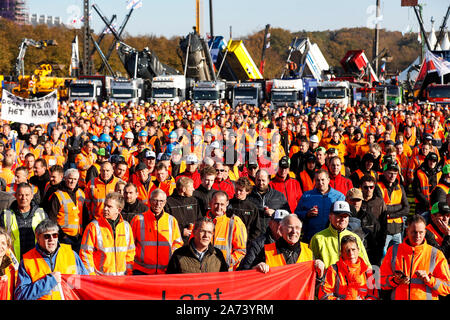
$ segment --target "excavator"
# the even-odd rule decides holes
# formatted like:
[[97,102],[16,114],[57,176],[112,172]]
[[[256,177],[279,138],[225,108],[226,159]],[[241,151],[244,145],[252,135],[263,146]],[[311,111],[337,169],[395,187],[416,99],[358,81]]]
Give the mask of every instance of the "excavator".
[[27,48],[31,46],[41,49],[51,46],[56,46],[57,44],[55,40],[43,40],[37,41],[25,38],[22,41],[19,47],[19,53],[16,60],[14,77],[17,82],[17,86],[12,89],[12,93],[23,98],[40,97],[44,96],[55,90],[58,90],[58,98],[63,99],[67,98],[67,91],[68,85],[74,78],[65,78],[52,76],[53,68],[50,64],[43,63],[34,71],[32,75],[25,75],[24,60]]

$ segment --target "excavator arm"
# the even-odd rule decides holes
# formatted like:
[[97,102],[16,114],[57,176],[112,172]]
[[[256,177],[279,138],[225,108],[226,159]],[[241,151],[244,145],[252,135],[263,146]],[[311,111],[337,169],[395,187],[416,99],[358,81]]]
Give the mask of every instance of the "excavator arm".
[[57,44],[55,40],[44,40],[36,41],[32,39],[24,38],[21,43],[19,47],[19,53],[16,60],[15,67],[15,76],[18,77],[21,75],[23,76],[24,74],[24,59],[26,52],[27,48],[30,46],[40,49],[46,48],[48,46],[56,46]]

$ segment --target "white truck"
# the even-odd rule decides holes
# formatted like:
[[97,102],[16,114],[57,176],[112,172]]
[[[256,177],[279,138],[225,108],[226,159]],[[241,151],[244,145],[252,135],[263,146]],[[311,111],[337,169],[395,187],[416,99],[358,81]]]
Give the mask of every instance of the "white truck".
[[333,104],[351,105],[353,102],[353,90],[351,85],[349,81],[323,81],[318,84],[317,89],[317,103],[321,106],[325,105],[326,103]]
[[138,104],[141,100],[145,100],[144,79],[140,78],[130,79],[121,78],[117,78],[112,81],[111,86],[111,93],[110,100],[120,103],[128,103],[130,102]]
[[172,105],[185,100],[187,92],[186,91],[186,79],[184,75],[169,75],[167,76],[160,76],[154,77],[152,81],[151,100],[152,103],[157,103],[168,102],[172,104]]
[[203,106],[206,103],[213,105],[219,106],[222,100],[225,99],[226,87],[226,82],[218,80],[216,81],[196,81],[192,89],[192,99],[194,103],[198,103]]
[[259,82],[255,82],[246,82],[238,83],[234,84],[231,90],[232,94],[232,105],[234,109],[239,103],[243,104],[252,105],[258,107],[264,98],[264,87],[263,83]]
[[304,91],[302,79],[274,79],[268,82],[272,107],[282,107],[287,105],[292,106],[296,104],[301,104],[303,99],[303,91]]
[[114,79],[110,76],[106,76],[88,75],[86,76],[81,76],[77,79],[71,82],[69,86],[69,101],[79,100],[80,101],[96,101],[99,103],[106,100],[110,97],[111,91],[111,84]]

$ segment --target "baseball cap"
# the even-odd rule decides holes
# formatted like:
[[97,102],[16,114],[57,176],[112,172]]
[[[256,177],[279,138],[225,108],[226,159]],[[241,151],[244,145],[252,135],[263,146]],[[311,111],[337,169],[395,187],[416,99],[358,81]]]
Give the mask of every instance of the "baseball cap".
[[443,174],[450,174],[450,164],[447,164],[443,166],[442,171]]
[[433,139],[432,135],[428,134],[429,133],[425,133],[423,136],[424,141],[425,140],[432,141]]
[[450,214],[450,209],[449,205],[445,202],[437,202],[432,206],[431,210],[431,214],[437,214],[435,213],[446,214]]
[[305,161],[306,163],[311,162],[315,162],[316,160],[316,156],[312,154],[310,154],[306,156]]
[[338,155],[338,152],[336,148],[330,148],[325,152],[328,154],[334,154]]
[[319,143],[319,139],[318,139],[317,135],[312,135],[310,138],[310,142],[315,143]]
[[257,142],[256,140],[256,146],[259,147],[263,147],[264,146],[264,142],[262,140],[258,140]]
[[135,139],[134,138],[134,136],[132,132],[130,131],[125,134],[125,138]]
[[336,201],[333,205],[331,212],[331,213],[336,214],[338,215],[343,214],[351,215],[350,205],[345,201]]
[[139,132],[139,136],[144,137],[148,136],[148,134],[146,130],[142,130]]
[[358,188],[352,188],[347,192],[346,197],[348,199],[358,199],[363,200],[363,198],[362,191]]
[[427,162],[429,160],[436,161],[436,162],[438,161],[438,157],[436,153],[432,152],[430,152],[426,157]]
[[138,162],[140,163],[136,166],[135,170],[136,172],[144,169],[147,169],[148,167],[145,163],[141,162]]
[[154,151],[148,150],[145,153],[145,158],[148,159],[152,158],[156,158],[156,155]]
[[280,221],[290,214],[287,210],[281,209],[277,209],[274,213],[272,217],[273,220],[278,222]]
[[389,161],[389,162],[386,163],[383,168],[383,172],[388,171],[399,171],[399,169],[398,165],[394,162]]
[[117,125],[114,130],[114,132],[123,132],[123,128],[119,125]]
[[107,153],[105,149],[106,148],[99,148],[97,151],[97,155],[102,156],[106,156],[107,154]]
[[158,161],[165,161],[170,160],[170,155],[166,153],[160,153],[157,158]]
[[194,164],[198,163],[198,160],[196,155],[194,154],[189,154],[186,158],[186,164]]
[[280,160],[279,163],[279,167],[282,168],[289,168],[290,166],[290,161],[288,157],[287,156],[283,156]]

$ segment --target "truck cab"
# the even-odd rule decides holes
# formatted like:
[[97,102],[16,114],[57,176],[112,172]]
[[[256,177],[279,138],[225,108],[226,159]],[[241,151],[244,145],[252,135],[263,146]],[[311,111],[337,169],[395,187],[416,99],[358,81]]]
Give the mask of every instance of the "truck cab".
[[180,103],[178,102],[185,100],[186,96],[186,79],[184,75],[171,75],[169,76],[160,76],[154,77],[152,81],[151,100],[152,103],[156,103],[169,102],[172,104]]
[[243,82],[234,84],[231,90],[232,92],[232,104],[233,108],[239,104],[244,104],[256,106],[259,106],[264,98],[264,93],[263,84],[260,82]]
[[77,79],[71,82],[69,86],[69,101],[79,100],[80,101],[96,101],[100,103],[108,99],[111,93],[111,87],[112,77],[106,76],[91,76],[81,76]]
[[348,81],[324,81],[319,83],[317,87],[317,103],[321,106],[325,105],[326,103],[347,105],[352,104],[353,99],[352,94],[353,94],[352,89]]
[[111,84],[111,100],[115,101],[119,103],[129,103],[129,102],[138,104],[140,100],[145,100],[144,80],[141,78],[131,79],[119,78],[113,80]]
[[303,99],[303,83],[302,79],[273,79],[269,86],[271,85],[270,94],[271,100],[271,104],[274,108],[286,106],[292,106],[296,104],[301,104]]
[[431,84],[427,86],[426,91],[426,98],[428,102],[439,104],[450,104],[450,84]]
[[205,103],[214,104],[218,106],[225,97],[226,86],[224,81],[196,81],[192,90],[192,99],[194,103],[205,104]]

